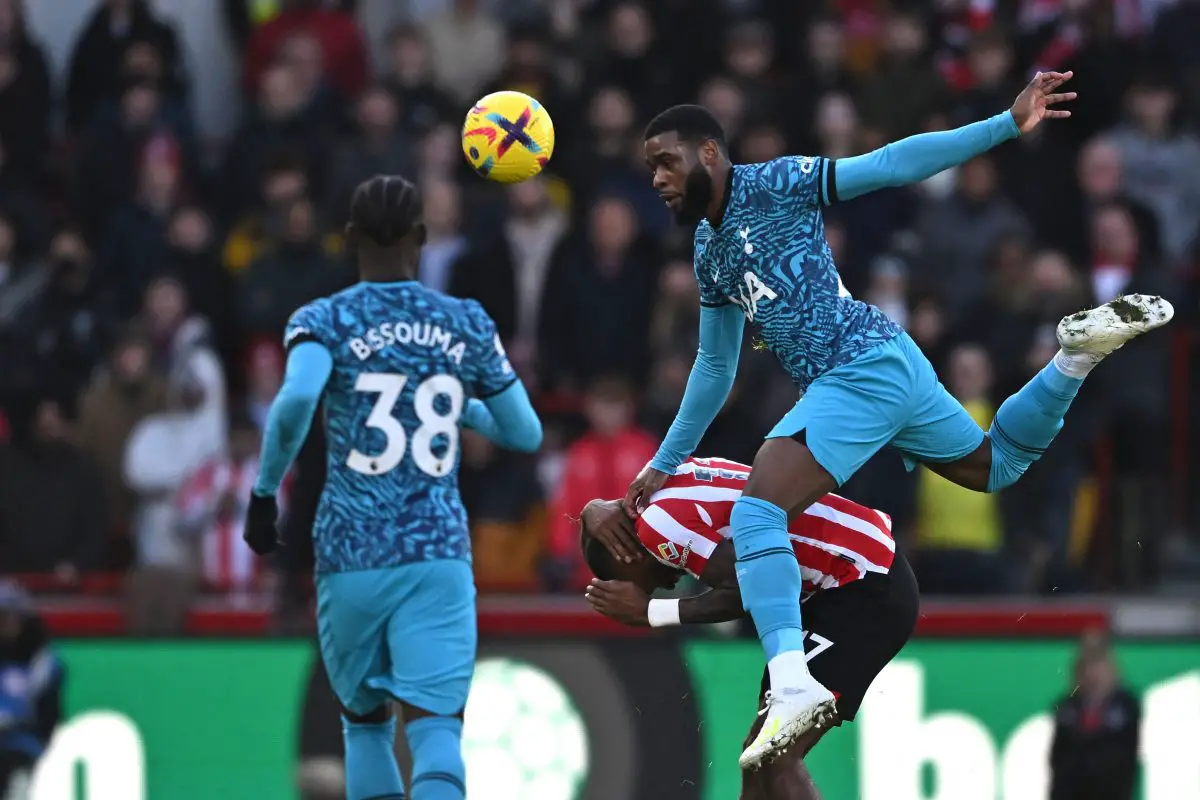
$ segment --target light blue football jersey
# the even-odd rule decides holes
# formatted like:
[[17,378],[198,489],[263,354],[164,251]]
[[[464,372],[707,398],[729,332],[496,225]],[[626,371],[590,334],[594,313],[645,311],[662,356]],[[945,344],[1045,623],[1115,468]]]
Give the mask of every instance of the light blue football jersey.
[[785,157],[765,163],[733,166],[725,214],[717,229],[704,219],[694,234],[694,264],[702,305],[738,304],[754,332],[776,356],[801,391],[827,371],[851,361],[869,349],[898,335],[902,330],[877,308],[852,298],[844,286],[825,238],[822,209],[825,198],[833,194],[832,163],[823,158]]
[[448,297],[412,281],[389,283],[364,282],[300,308],[288,322],[284,344],[289,347],[303,341],[318,341],[332,353],[334,366],[322,399],[327,453],[326,481],[316,515],[313,533],[317,572],[334,572],[375,569],[437,559],[470,559],[468,520],[458,489],[460,415],[468,396],[484,398],[501,392],[517,380],[491,319],[477,302]]

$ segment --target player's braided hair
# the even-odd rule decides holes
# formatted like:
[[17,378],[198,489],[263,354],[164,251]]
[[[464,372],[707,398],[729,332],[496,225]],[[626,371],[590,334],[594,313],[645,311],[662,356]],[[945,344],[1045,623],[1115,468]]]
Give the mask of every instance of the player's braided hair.
[[726,144],[726,137],[724,129],[714,115],[704,107],[696,105],[677,105],[663,111],[651,120],[645,129],[644,138],[649,139],[670,132],[675,132],[681,140],[698,143],[711,139],[716,141],[724,150]]
[[423,208],[420,192],[412,182],[400,176],[386,176],[380,175],[363,182],[356,189],[352,197],[350,219],[357,233],[381,247],[388,247],[396,244],[419,224],[422,218]]

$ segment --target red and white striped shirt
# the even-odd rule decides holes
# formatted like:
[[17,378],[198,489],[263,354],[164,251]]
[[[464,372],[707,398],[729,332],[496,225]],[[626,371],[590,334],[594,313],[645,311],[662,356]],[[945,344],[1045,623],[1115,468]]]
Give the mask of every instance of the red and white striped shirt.
[[[200,538],[201,574],[206,587],[221,591],[254,589],[262,574],[262,561],[242,541],[245,517],[253,485],[258,473],[257,457],[240,462],[225,458],[208,460],[184,482],[177,498],[178,520],[183,530]],[[280,488],[279,499],[280,505],[285,507],[292,476],[290,471]],[[223,507],[222,500],[228,495],[234,501]]]
[[[640,540],[660,562],[699,577],[718,544],[731,536],[730,518],[735,501],[740,497],[751,468],[737,462],[713,458],[703,459],[693,458],[682,464],[650,501],[636,524]],[[847,584],[871,572],[888,573],[896,552],[888,515],[830,493],[795,518],[789,525],[790,540],[801,570],[804,595]]]

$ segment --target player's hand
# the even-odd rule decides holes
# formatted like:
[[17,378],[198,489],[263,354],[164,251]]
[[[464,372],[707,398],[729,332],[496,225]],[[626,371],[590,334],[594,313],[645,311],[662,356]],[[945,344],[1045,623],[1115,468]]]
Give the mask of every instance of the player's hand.
[[280,543],[277,527],[278,509],[275,496],[262,496],[251,493],[243,535],[243,539],[254,552],[260,556],[268,554],[276,550]]
[[629,626],[649,627],[648,608],[650,597],[646,592],[633,583],[621,581],[605,581],[593,578],[586,591],[585,597],[593,609],[605,616]]
[[631,518],[635,517],[649,505],[649,498],[656,492],[661,489],[668,477],[667,473],[660,471],[647,464],[630,485],[623,503],[626,512]]
[[581,517],[589,535],[601,542],[609,553],[618,561],[629,563],[640,560],[643,552],[633,521],[624,511],[620,501],[610,501],[592,500],[583,510]]
[[1049,107],[1074,100],[1077,96],[1075,92],[1057,92],[1059,88],[1074,75],[1072,71],[1062,72],[1037,72],[1027,87],[1017,97],[1011,109],[1012,114],[1021,134],[1025,134],[1031,131],[1044,119],[1065,119],[1071,116],[1071,111]]

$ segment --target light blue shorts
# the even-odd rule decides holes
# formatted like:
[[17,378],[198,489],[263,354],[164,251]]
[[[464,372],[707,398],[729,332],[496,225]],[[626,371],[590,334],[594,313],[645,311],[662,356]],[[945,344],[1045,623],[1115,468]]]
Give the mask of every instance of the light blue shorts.
[[828,372],[814,381],[801,399],[768,434],[768,438],[791,437],[804,430],[806,443],[818,463],[842,485],[875,453],[888,444],[903,454],[910,470],[917,461],[938,463],[955,461],[978,449],[985,434],[958,401],[940,383],[929,361],[906,332],[851,361]]
[[333,690],[344,707],[356,714],[366,714],[394,698],[438,715],[455,715],[465,707],[475,662],[477,639],[474,578],[470,563],[458,559],[414,563],[385,569],[317,575],[317,625],[321,653]]

